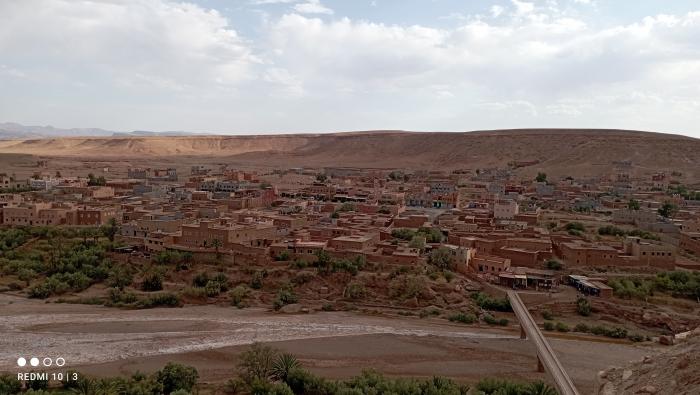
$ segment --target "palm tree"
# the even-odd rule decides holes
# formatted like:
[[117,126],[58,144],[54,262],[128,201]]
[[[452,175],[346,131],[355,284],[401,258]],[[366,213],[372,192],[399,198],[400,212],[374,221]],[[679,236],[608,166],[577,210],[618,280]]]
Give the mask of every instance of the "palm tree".
[[277,357],[273,364],[272,369],[272,374],[273,378],[281,381],[285,381],[288,376],[290,372],[301,367],[301,365],[297,359],[294,355],[288,353],[284,353],[277,356]]
[[526,395],[556,395],[559,393],[553,388],[541,381],[537,381],[529,385],[526,391]]
[[221,240],[215,238],[211,241],[211,245],[215,248],[217,261],[221,259],[221,255],[219,249],[223,244]]

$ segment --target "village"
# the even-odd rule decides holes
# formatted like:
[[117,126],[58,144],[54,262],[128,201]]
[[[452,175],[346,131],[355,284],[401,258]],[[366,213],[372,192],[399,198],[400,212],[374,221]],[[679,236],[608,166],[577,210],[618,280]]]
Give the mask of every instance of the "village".
[[[561,281],[561,268],[570,272],[593,268],[642,272],[700,268],[700,198],[670,174],[657,173],[647,177],[634,177],[632,163],[615,163],[615,172],[604,178],[550,180],[542,172],[534,179],[518,179],[510,169],[479,169],[448,172],[345,168],[287,169],[260,172],[192,165],[190,174],[181,175],[174,169],[128,168],[128,178],[76,177],[39,171],[25,181],[6,174],[0,175],[0,223],[6,226],[102,226],[113,220],[120,226],[117,238],[129,250],[152,254],[167,250],[228,256],[231,261],[258,263],[300,260],[312,262],[319,250],[338,258],[360,256],[372,263],[417,265],[445,252],[453,270],[512,288],[552,288]],[[610,288],[601,281],[584,282],[587,294],[610,297]]]

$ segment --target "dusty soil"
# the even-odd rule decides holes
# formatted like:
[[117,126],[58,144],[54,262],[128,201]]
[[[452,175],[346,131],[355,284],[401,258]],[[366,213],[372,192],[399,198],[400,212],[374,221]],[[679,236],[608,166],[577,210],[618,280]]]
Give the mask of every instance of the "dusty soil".
[[[0,371],[13,372],[17,369],[15,362],[18,356],[63,357],[67,360],[66,368],[76,368],[88,374],[105,376],[157,370],[170,360],[197,366],[205,383],[220,383],[235,375],[237,355],[253,341],[272,342],[274,346],[296,354],[309,369],[325,376],[337,378],[352,376],[367,368],[374,368],[391,376],[421,376],[444,375],[464,381],[475,381],[487,375],[523,379],[548,379],[535,371],[536,362],[533,344],[519,339],[516,326],[505,330],[467,327],[435,319],[397,318],[340,312],[293,315],[275,314],[256,309],[242,309],[212,306],[192,306],[174,309],[120,310],[94,306],[45,303],[0,294]],[[552,338],[552,344],[583,394],[594,390],[596,373],[612,365],[621,365],[655,352],[651,347]]]

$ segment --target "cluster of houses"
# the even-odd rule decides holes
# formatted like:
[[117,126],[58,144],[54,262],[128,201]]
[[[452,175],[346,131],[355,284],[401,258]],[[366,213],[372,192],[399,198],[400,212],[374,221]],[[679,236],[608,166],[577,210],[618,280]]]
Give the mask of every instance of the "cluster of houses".
[[[0,212],[0,224],[22,226],[100,226],[115,217],[120,227],[119,238],[124,244],[152,253],[168,249],[221,255],[237,262],[265,263],[277,260],[313,260],[320,250],[338,258],[362,255],[370,262],[407,265],[421,264],[429,260],[433,250],[447,250],[454,268],[511,287],[551,288],[561,281],[545,262],[559,261],[567,269],[579,267],[651,267],[671,270],[679,263],[679,253],[700,255],[700,203],[668,192],[674,180],[662,174],[636,178],[630,174],[631,164],[622,161],[611,176],[580,179],[569,177],[555,181],[526,179],[514,175],[512,169],[468,169],[450,172],[346,168],[284,169],[262,172],[194,165],[184,178],[174,169],[130,168],[126,178],[106,179],[97,186],[87,178],[43,176],[24,181],[0,173]],[[600,237],[595,231],[596,224],[643,230],[642,234]],[[657,209],[670,202],[675,209],[671,219],[660,215]],[[572,231],[565,225],[578,220],[590,228],[588,232]],[[585,287],[601,281],[576,280]],[[609,291],[585,290],[590,294],[605,294]]]

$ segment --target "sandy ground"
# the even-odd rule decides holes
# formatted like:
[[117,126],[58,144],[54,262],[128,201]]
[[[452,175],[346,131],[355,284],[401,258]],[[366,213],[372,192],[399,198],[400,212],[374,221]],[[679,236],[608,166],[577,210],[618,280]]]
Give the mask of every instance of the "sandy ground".
[[[363,369],[372,368],[393,376],[422,376],[443,375],[466,381],[475,381],[487,375],[525,379],[547,379],[545,375],[537,373],[534,347],[530,342],[519,340],[516,330],[499,330],[461,326],[437,319],[379,317],[340,312],[319,313],[306,315],[280,315],[254,309],[241,310],[214,306],[194,306],[176,309],[122,310],[83,305],[51,304],[0,294],[0,371],[15,373],[17,357],[63,357],[67,361],[65,368],[74,368],[91,375],[112,375],[155,371],[169,361],[190,364],[198,369],[204,382],[222,382],[234,376],[237,356],[251,341],[273,342],[274,346],[296,354],[308,369],[328,377],[341,378],[360,373]],[[592,391],[596,373],[612,365],[622,365],[654,352],[646,347],[552,338],[552,343],[570,374],[584,394]]]

